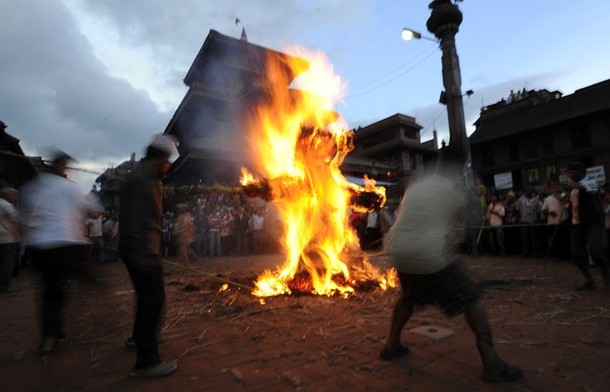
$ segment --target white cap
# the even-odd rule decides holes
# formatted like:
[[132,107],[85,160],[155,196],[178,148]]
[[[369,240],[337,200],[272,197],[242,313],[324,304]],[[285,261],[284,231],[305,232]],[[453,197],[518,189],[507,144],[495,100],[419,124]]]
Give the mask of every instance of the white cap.
[[177,145],[178,143],[177,139],[170,135],[160,134],[154,136],[149,146],[161,151],[166,152],[171,156],[178,155]]

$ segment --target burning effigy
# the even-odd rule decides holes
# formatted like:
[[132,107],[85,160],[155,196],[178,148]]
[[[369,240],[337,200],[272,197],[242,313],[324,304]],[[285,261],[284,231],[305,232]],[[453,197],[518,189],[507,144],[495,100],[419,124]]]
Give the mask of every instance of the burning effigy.
[[[330,296],[337,295],[349,296],[357,287],[372,283],[384,289],[396,285],[395,270],[381,272],[371,264],[360,249],[357,235],[349,223],[349,210],[362,212],[380,208],[385,202],[385,188],[375,186],[374,180],[365,179],[365,186],[356,185],[345,178],[339,168],[345,157],[353,149],[352,134],[345,120],[335,111],[334,106],[343,96],[347,86],[335,73],[323,54],[307,52],[299,48],[293,48],[300,62],[288,58],[290,72],[270,60],[267,78],[272,81],[270,99],[257,107],[248,120],[249,149],[254,155],[251,160],[253,167],[242,169],[242,185],[247,195],[260,197],[272,203],[277,210],[283,225],[282,243],[286,257],[285,262],[274,271],[266,271],[258,277],[253,294],[260,297],[274,296],[296,292]],[[293,81],[291,75],[300,75]]]

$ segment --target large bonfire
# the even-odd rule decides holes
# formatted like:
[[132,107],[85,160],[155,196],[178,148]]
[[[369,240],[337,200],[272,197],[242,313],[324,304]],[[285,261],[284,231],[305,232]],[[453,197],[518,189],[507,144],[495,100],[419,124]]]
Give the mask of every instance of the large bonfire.
[[[373,180],[365,182],[366,186],[362,187],[347,181],[339,169],[347,153],[353,149],[352,134],[343,118],[335,111],[334,106],[346,91],[346,86],[334,72],[323,54],[306,52],[294,47],[297,56],[289,59],[289,72],[276,62],[268,61],[268,80],[273,80],[270,100],[259,107],[248,122],[250,149],[255,155],[252,160],[255,167],[243,170],[242,184],[250,194],[261,196],[274,203],[283,224],[283,236],[281,240],[286,256],[285,262],[275,271],[266,271],[258,277],[253,295],[264,297],[290,293],[295,290],[328,296],[336,294],[347,296],[362,282],[375,282],[384,289],[395,284],[395,273],[391,270],[381,273],[370,264],[360,249],[357,236],[348,221],[350,209],[362,212],[382,205],[385,201],[385,188],[375,187]],[[294,81],[290,80],[290,74],[301,75]],[[308,59],[307,64],[298,58]]]

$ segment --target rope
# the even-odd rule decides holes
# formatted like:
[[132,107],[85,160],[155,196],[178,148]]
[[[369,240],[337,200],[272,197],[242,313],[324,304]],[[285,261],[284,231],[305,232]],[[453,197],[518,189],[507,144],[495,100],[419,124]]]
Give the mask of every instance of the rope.
[[504,229],[509,228],[532,227],[541,227],[558,226],[562,224],[563,223],[560,223],[556,225],[552,225],[545,223],[539,223],[525,224],[519,223],[521,224],[503,224],[499,226],[481,225],[468,226],[465,228],[474,228],[483,230],[484,229],[497,229],[501,228]]
[[163,260],[162,262],[167,265],[190,272],[194,272],[207,278],[236,286],[252,291],[254,290],[254,287],[249,286],[242,284],[220,277],[206,273],[191,267],[184,266],[167,260]]

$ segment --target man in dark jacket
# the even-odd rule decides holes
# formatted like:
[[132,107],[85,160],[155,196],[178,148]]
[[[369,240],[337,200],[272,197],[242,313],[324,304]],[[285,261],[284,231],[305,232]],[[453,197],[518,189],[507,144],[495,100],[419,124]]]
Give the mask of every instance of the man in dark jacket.
[[596,285],[590,271],[588,253],[600,268],[606,288],[610,288],[610,277],[607,265],[606,253],[605,218],[602,201],[597,182],[586,176],[586,169],[584,164],[580,162],[573,162],[568,166],[567,175],[573,188],[570,193],[570,201],[572,208],[572,225],[571,238],[572,256],[574,261],[585,279],[584,283],[575,287],[576,290],[596,290]]
[[135,343],[137,350],[137,361],[129,375],[133,378],[141,378],[164,377],[176,371],[177,364],[161,362],[158,350],[157,333],[165,298],[162,263],[160,251],[161,247],[162,217],[162,198],[160,178],[170,168],[170,157],[177,152],[175,140],[164,134],[155,137],[146,150],[146,155],[128,175],[122,187],[119,222],[119,251],[131,278],[137,297],[136,317],[132,337],[127,343]]

